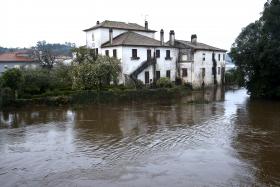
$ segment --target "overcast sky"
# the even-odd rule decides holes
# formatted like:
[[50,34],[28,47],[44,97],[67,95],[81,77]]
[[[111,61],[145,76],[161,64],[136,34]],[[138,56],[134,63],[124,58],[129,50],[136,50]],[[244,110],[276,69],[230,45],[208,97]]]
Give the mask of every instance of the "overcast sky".
[[[0,0],[0,16],[1,20],[0,33],[0,46],[7,47],[29,47],[36,44],[37,41],[44,40],[51,43],[58,43],[71,42],[80,45],[85,45],[85,34],[82,30],[95,25],[96,21],[111,20],[129,22],[133,22],[144,25],[145,16],[149,22],[149,28],[159,31],[162,27],[165,31],[166,40],[170,30],[175,30],[175,39],[190,40],[191,34],[198,34],[198,41],[229,50],[232,44],[242,28],[259,18],[266,0],[171,0],[167,1],[159,0],[98,0],[100,1],[89,0]],[[159,39],[159,33],[155,36]]]

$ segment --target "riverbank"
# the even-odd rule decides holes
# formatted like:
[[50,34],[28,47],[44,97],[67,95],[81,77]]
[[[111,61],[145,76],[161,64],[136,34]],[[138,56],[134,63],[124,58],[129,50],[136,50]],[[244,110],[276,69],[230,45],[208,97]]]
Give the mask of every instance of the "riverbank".
[[1,108],[22,107],[29,105],[42,105],[55,106],[70,105],[89,104],[104,103],[119,102],[136,101],[140,100],[157,99],[167,99],[181,97],[186,95],[191,92],[191,89],[181,86],[175,86],[177,87],[169,88],[145,89],[123,89],[125,90],[117,89],[111,89],[98,91],[96,90],[87,90],[73,91],[61,92],[39,95],[31,97],[33,98],[11,100],[5,105]]

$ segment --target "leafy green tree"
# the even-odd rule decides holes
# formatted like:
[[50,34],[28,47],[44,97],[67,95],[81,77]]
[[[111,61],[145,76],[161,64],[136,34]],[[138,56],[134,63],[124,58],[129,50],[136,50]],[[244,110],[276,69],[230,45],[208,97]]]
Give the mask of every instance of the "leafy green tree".
[[13,68],[15,69],[10,69],[4,72],[1,78],[1,84],[3,88],[9,88],[14,91],[16,97],[17,97],[17,93],[21,86],[23,81],[23,78],[21,70],[17,69]]
[[78,48],[73,48],[73,50],[72,50],[75,55],[74,62],[78,63],[79,64],[88,62],[92,62],[96,61],[96,60],[98,56],[95,52],[95,50],[94,49],[90,49],[84,46],[82,46]]
[[120,62],[118,59],[105,56],[97,56],[99,57],[95,60],[97,61],[90,61],[86,60],[80,64],[75,65],[73,69],[73,88],[76,89],[88,90],[93,89],[100,89],[113,83],[117,84],[119,75],[121,70],[120,66]]
[[260,19],[244,28],[233,45],[231,51],[231,55],[236,63],[239,74],[243,76],[244,83],[251,96],[257,98],[280,98],[280,47],[279,49],[280,43],[280,0],[270,0],[265,4],[262,17]]

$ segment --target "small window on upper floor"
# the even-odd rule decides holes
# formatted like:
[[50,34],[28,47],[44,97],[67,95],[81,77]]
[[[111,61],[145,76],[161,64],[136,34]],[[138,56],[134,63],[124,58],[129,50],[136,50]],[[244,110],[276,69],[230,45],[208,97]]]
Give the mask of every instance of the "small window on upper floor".
[[221,54],[218,54],[218,61],[222,60],[221,59]]
[[221,73],[221,69],[222,68],[218,67],[218,75],[222,74]]
[[171,50],[166,50],[166,58],[164,59],[168,60],[171,60],[170,51]]
[[160,50],[156,50],[156,58],[160,58]]
[[94,41],[95,40],[94,35],[94,33],[92,33],[92,41]]
[[105,50],[105,55],[109,57],[109,50]]
[[203,53],[202,58],[203,61],[207,60],[206,59],[206,55],[207,54]]
[[114,49],[113,52],[113,57],[116,58],[117,58],[117,49]]
[[184,54],[181,56],[181,61],[188,61],[188,55]]
[[225,61],[225,54],[223,54],[223,61]]
[[131,59],[133,60],[137,60],[140,59],[137,55],[137,49],[132,49],[132,55]]

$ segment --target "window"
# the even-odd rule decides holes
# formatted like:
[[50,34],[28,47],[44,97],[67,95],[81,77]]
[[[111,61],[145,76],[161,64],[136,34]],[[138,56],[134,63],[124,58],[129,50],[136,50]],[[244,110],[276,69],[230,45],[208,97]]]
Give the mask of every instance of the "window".
[[222,60],[221,59],[221,54],[218,54],[218,61]]
[[206,74],[205,69],[206,68],[201,68],[201,72],[203,79],[205,76],[205,72]]
[[94,33],[92,33],[92,41],[94,41]]
[[132,59],[136,60],[140,58],[137,56],[137,49],[132,49],[132,55],[131,59]]
[[117,49],[114,49],[113,52],[113,57],[116,58],[117,58]]
[[109,57],[109,50],[105,50],[105,55]]
[[96,53],[94,54],[98,55],[98,48],[94,49],[96,50]]
[[160,58],[160,50],[156,50],[156,58]]
[[218,67],[218,75],[222,74],[221,73],[221,69],[222,68]]
[[185,54],[181,56],[181,61],[187,61],[188,60],[188,56]]
[[166,72],[166,77],[170,79],[171,72],[172,71],[168,70]]
[[156,80],[160,79],[160,71],[156,71]]
[[168,60],[171,60],[170,51],[171,50],[166,50],[166,58],[164,59]]
[[188,69],[186,68],[182,68],[182,77],[187,77],[188,75]]
[[4,69],[8,69],[8,66],[6,65],[4,65]]
[[145,74],[145,84],[149,84],[150,79],[149,78],[149,71],[146,71]]
[[149,48],[147,51],[147,60],[151,60],[152,56],[151,58],[151,50]]
[[225,61],[225,54],[223,54],[223,61]]
[[206,59],[206,55],[207,54],[203,53],[203,61],[207,60]]

